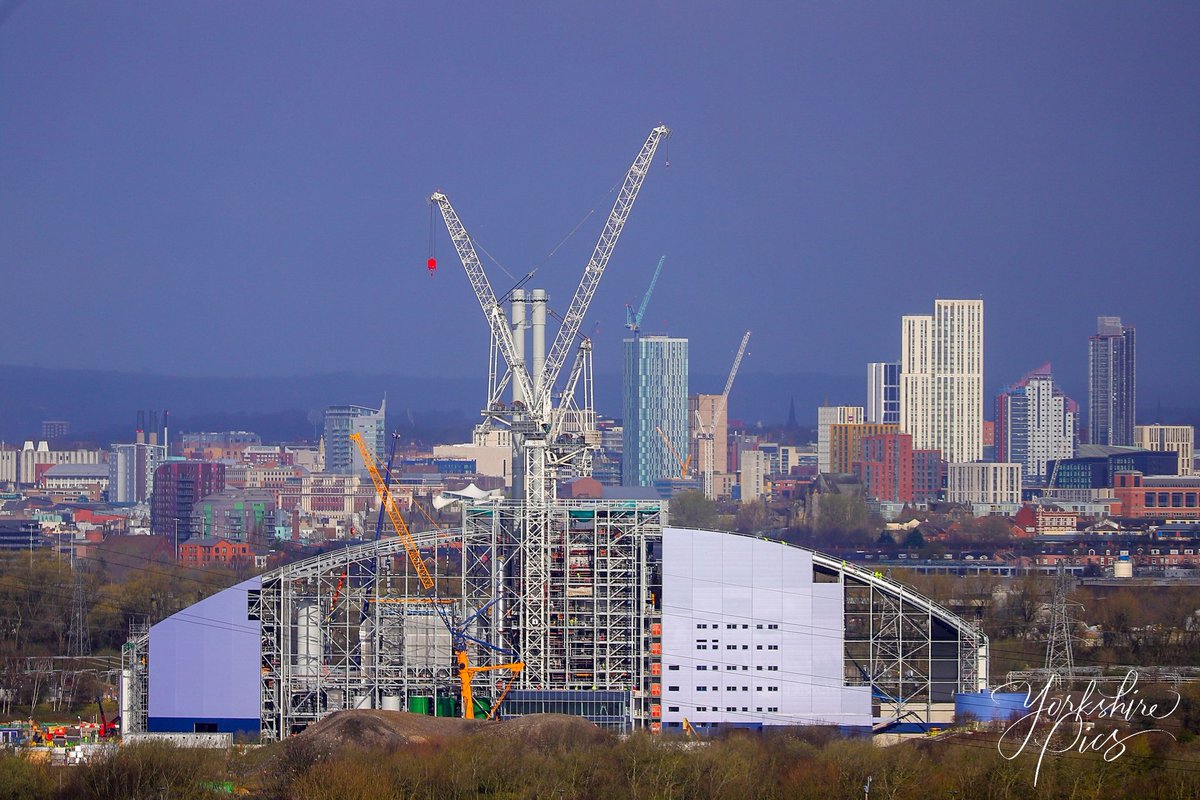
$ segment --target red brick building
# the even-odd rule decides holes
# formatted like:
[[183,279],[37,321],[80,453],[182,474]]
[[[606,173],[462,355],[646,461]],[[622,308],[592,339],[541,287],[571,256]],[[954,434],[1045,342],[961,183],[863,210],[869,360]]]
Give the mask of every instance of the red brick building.
[[1113,515],[1127,518],[1178,519],[1200,519],[1200,476],[1146,476],[1139,472],[1118,472],[1114,477],[1113,492],[1120,506],[1113,509]]

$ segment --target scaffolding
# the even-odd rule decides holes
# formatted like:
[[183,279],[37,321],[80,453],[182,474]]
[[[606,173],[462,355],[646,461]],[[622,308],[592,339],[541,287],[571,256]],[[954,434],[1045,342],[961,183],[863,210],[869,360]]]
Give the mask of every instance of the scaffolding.
[[261,587],[248,593],[248,617],[261,623],[260,726],[263,740],[279,740],[336,711],[357,708],[424,711],[440,700],[443,711],[457,691],[449,633],[442,617],[458,619],[461,614],[460,578],[456,569],[447,575],[436,553],[457,549],[457,531],[433,530],[414,534],[417,545],[433,564],[430,573],[436,585],[431,596],[423,592],[400,539],[394,537],[331,551],[263,575]]
[[[661,548],[662,534],[661,503],[646,501],[556,501],[544,510],[543,537],[521,536],[529,511],[519,503],[506,501],[468,505],[464,510],[462,583],[466,608],[489,610],[478,618],[477,636],[518,654],[526,665],[506,706],[506,714],[516,714],[576,703],[596,711],[583,713],[594,721],[625,729],[652,725],[657,715],[653,681],[661,655]],[[627,713],[612,714],[615,694],[621,694]],[[491,674],[482,690],[495,692],[498,677]],[[485,664],[503,657],[500,653],[484,653]]]
[[148,728],[149,662],[149,644],[150,632],[148,622],[142,621],[130,624],[129,636],[121,651],[121,698],[122,702],[121,717],[121,736],[136,733],[145,733]]

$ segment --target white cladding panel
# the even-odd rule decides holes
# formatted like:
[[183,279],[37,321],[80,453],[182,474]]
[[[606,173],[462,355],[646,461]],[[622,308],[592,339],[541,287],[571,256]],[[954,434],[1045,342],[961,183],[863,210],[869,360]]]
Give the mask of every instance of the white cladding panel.
[[663,534],[663,722],[668,728],[686,718],[694,724],[721,723],[779,725],[823,724],[869,726],[872,722],[869,688],[843,686],[844,642],[843,593],[841,583],[814,583],[811,552],[775,542],[718,532],[665,528]]

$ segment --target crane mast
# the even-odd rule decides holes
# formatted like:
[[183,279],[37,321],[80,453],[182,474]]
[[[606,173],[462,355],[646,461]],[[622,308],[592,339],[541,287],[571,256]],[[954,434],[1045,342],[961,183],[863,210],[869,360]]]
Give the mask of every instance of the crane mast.
[[[660,125],[652,129],[627,172],[582,277],[542,366],[531,370],[514,339],[513,332],[485,274],[470,237],[444,192],[436,192],[429,198],[439,209],[487,322],[494,342],[507,365],[516,396],[523,399],[506,409],[499,396],[505,382],[496,379],[497,369],[493,367],[484,419],[508,425],[513,449],[513,498],[521,502],[516,534],[523,578],[517,603],[522,640],[521,653],[525,666],[521,681],[524,686],[543,686],[549,667],[549,602],[545,591],[550,579],[549,521],[551,508],[557,499],[556,477],[582,465],[586,468],[596,437],[555,436],[557,410],[552,405],[553,389],[639,192],[659,144],[671,134],[667,126]],[[586,389],[590,392],[590,343],[581,355]]]

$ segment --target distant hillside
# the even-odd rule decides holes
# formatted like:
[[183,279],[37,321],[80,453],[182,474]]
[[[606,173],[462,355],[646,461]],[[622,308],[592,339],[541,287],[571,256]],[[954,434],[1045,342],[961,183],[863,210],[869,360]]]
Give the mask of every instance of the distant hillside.
[[[0,439],[11,443],[39,435],[42,420],[59,419],[70,421],[72,438],[90,438],[102,443],[131,438],[138,409],[170,409],[173,430],[250,429],[273,441],[311,438],[318,434],[322,409],[330,405],[351,403],[375,406],[387,394],[390,426],[418,438],[453,439],[465,436],[478,417],[485,387],[482,375],[479,379],[408,376],[400,375],[329,374],[298,377],[185,377],[93,370],[70,370],[0,365]],[[804,374],[745,373],[739,376],[730,401],[730,417],[767,424],[785,422],[792,397],[800,424],[813,424],[816,407],[823,402],[862,404],[863,381],[856,377]],[[601,414],[621,415],[620,375],[597,375],[597,403]],[[719,392],[726,376],[693,374],[691,381],[693,391]]]

